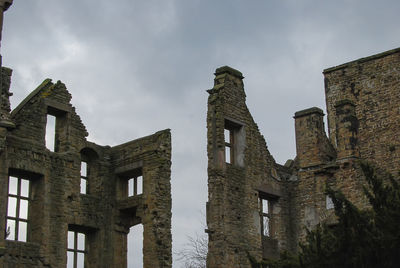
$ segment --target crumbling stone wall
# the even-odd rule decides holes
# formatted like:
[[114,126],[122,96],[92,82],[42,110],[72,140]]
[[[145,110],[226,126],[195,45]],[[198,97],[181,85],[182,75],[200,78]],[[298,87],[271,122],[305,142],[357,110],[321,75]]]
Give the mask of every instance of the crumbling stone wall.
[[[400,129],[399,120],[400,113],[399,109],[400,97],[398,93],[400,86],[399,80],[400,76],[400,49],[396,49],[324,70],[326,99],[328,116],[329,139],[336,152],[336,157],[330,161],[323,161],[312,170],[300,165],[299,176],[300,187],[298,193],[308,193],[304,195],[315,200],[307,202],[305,198],[298,197],[300,215],[297,216],[303,220],[303,224],[307,225],[305,219],[313,213],[305,213],[303,208],[308,206],[314,209],[315,220],[314,225],[326,218],[327,210],[322,206],[324,197],[320,194],[325,188],[317,185],[324,185],[327,180],[334,187],[339,189],[353,202],[361,207],[367,205],[362,193],[362,187],[365,182],[358,163],[360,159],[370,162],[383,172],[397,173],[399,169],[399,161],[398,146],[400,141],[397,134]],[[313,148],[322,145],[309,140],[304,143]],[[298,126],[296,118],[296,134],[308,132]],[[302,159],[298,151],[299,162],[306,161],[311,158]],[[302,141],[297,140],[297,146]],[[298,231],[304,235],[304,232]]]
[[[207,205],[207,232],[209,236],[209,249],[207,261],[207,267],[249,267],[248,253],[256,258],[261,259],[263,255],[263,245],[266,250],[264,253],[271,256],[276,256],[279,250],[284,250],[291,246],[289,229],[285,222],[289,222],[288,193],[288,186],[282,183],[290,177],[285,168],[276,164],[269,152],[265,141],[251,115],[245,103],[246,98],[243,87],[242,74],[238,71],[226,66],[217,69],[215,73],[214,86],[209,92],[207,121],[208,137],[208,176],[209,197]],[[269,198],[271,205],[270,209],[271,217],[271,237],[262,236],[259,197]],[[226,154],[226,141],[224,135],[224,129],[231,129],[233,138],[230,158]]]
[[[208,267],[250,267],[244,256],[247,251],[255,258],[277,257],[277,250],[287,250],[296,253],[298,242],[305,240],[306,229],[312,229],[322,221],[332,225],[336,220],[325,191],[327,185],[340,190],[355,204],[360,207],[366,207],[367,201],[363,195],[363,187],[366,183],[359,165],[360,160],[367,161],[375,165],[382,174],[386,171],[396,175],[399,170],[400,120],[400,49],[395,49],[324,70],[329,138],[325,132],[323,111],[317,107],[295,112],[296,147],[297,155],[294,161],[288,161],[285,166],[277,165],[268,151],[264,141],[246,106],[241,73],[228,67],[217,68],[214,88],[209,91],[207,126],[208,130],[208,149],[209,201],[207,205],[207,218],[209,241]],[[242,164],[235,163],[231,164],[225,163],[225,145],[223,133],[226,120],[231,120],[242,126],[245,137]],[[274,229],[268,240],[276,243],[263,243],[265,239],[260,233],[257,224],[257,194],[262,197],[265,192],[276,198],[272,208],[271,222],[280,226]]]
[[[28,229],[26,242],[15,241],[6,239],[4,231],[0,231],[0,267],[66,267],[67,257],[67,234],[69,230],[79,231],[85,234],[85,267],[127,267],[127,236],[130,227],[142,223],[144,228],[143,255],[144,267],[171,267],[171,191],[170,187],[171,143],[170,130],[164,130],[149,136],[114,147],[97,145],[86,140],[88,134],[75,109],[70,103],[71,96],[62,82],[53,83],[48,78],[16,108],[11,113],[11,119],[15,124],[15,128],[0,127],[1,137],[4,141],[0,154],[0,206],[0,229],[6,231],[6,224],[9,176],[22,177],[31,183],[29,202]],[[55,145],[54,152],[45,147],[46,119],[48,114],[56,116]],[[128,179],[139,174],[143,176],[143,194],[128,196]],[[87,162],[87,193],[81,193],[81,161]],[[9,86],[9,82],[2,85]]]
[[[324,193],[327,184],[342,191],[353,203],[360,207],[364,207],[368,204],[363,194],[364,178],[359,166],[359,159],[373,163],[380,171],[395,174],[399,171],[399,156],[397,148],[400,141],[398,137],[400,113],[399,109],[400,97],[398,93],[400,88],[400,48],[389,51],[324,70],[326,99],[328,116],[329,142],[326,141],[324,127],[305,127],[304,120],[311,121],[319,114],[322,123],[322,111],[315,108],[297,112],[295,116],[296,128],[297,159],[299,184],[295,196],[295,210],[299,224],[296,229],[297,240],[301,241],[305,235],[305,227],[311,229],[320,222],[334,222],[333,210],[326,207],[326,197]],[[311,133],[319,133],[323,138],[319,140]]]
[[[329,135],[333,145],[338,148],[344,144],[353,143],[359,152],[359,157],[375,163],[382,168],[393,173],[398,173],[400,156],[399,124],[400,114],[399,106],[400,100],[399,88],[400,84],[400,49],[395,49],[324,70],[326,99],[327,104]],[[348,128],[353,127],[354,136],[338,134],[340,122],[335,114],[339,111],[335,106],[346,100],[352,103],[354,108],[353,117]]]

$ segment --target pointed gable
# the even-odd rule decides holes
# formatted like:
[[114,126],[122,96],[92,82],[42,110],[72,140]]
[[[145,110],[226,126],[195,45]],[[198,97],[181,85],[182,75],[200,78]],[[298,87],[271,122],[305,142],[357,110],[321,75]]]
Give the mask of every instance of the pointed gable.
[[76,146],[75,150],[79,150],[85,142],[88,135],[87,131],[80,118],[76,113],[74,108],[71,104],[71,95],[66,88],[65,84],[59,81],[53,83],[51,79],[47,79],[29,95],[11,112],[11,118],[15,121],[16,127],[11,133],[17,137],[29,139],[45,146],[45,141],[46,127],[48,115],[52,115],[56,118],[55,135],[55,151],[69,151],[71,146]]

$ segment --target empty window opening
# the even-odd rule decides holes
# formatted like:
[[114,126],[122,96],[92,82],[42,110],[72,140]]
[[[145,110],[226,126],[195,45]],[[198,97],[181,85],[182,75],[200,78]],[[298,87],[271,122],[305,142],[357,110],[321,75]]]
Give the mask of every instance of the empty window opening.
[[143,266],[143,226],[141,223],[130,228],[127,239],[128,247],[128,258],[127,262],[128,264],[127,268],[142,268]]
[[81,173],[80,189],[80,193],[83,194],[87,194],[87,190],[88,174],[88,167],[87,162],[82,161],[81,164],[81,168],[80,175]]
[[80,152],[81,159],[80,166],[80,194],[87,194],[96,195],[100,190],[101,192],[100,185],[100,181],[97,177],[98,167],[98,154],[92,148],[84,147]]
[[85,266],[85,257],[87,253],[86,248],[86,236],[84,233],[75,231],[70,231],[69,229],[68,233],[67,242],[67,268],[84,268]]
[[334,209],[334,205],[333,201],[331,197],[327,195],[326,198],[326,209]]
[[56,141],[55,143],[56,129],[56,117],[52,115],[48,114],[47,115],[47,122],[46,127],[45,140],[46,148],[53,152],[55,151],[55,147]]
[[244,158],[245,138],[245,134],[243,125],[229,120],[225,119],[224,126],[224,140],[225,158],[225,162],[229,164],[233,164],[239,166],[244,166]]
[[6,239],[11,240],[26,242],[28,237],[28,215],[29,209],[30,187],[30,181],[28,180],[10,176],[9,181],[7,212],[6,221]]
[[128,179],[128,197],[139,195],[143,193],[143,176],[141,175],[137,175],[139,176]]
[[66,148],[64,147],[67,143],[68,137],[67,138],[68,118],[68,111],[67,113],[68,108],[64,109],[60,109],[50,106],[47,107],[45,138],[45,144],[48,149],[53,152],[59,152]]
[[83,194],[87,194],[87,180],[83,178],[81,178],[80,187],[80,193]]
[[260,198],[259,205],[260,203],[260,209],[261,229],[261,233],[263,236],[270,237],[271,235],[271,205],[269,200]]
[[137,168],[130,169],[120,173],[118,173],[119,181],[118,179],[117,189],[117,193],[118,199],[125,199],[129,197],[132,197],[137,196],[143,194],[145,190],[144,183],[145,177],[143,174],[143,168],[141,167],[135,167]]

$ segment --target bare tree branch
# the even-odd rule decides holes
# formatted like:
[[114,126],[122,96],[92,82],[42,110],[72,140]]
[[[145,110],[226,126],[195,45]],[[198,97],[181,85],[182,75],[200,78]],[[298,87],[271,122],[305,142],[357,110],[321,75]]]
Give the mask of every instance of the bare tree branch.
[[184,262],[184,268],[206,268],[206,261],[208,249],[208,242],[206,234],[202,235],[197,234],[193,237],[191,236],[187,236],[188,240],[183,249],[175,253],[178,257],[177,256],[177,260]]

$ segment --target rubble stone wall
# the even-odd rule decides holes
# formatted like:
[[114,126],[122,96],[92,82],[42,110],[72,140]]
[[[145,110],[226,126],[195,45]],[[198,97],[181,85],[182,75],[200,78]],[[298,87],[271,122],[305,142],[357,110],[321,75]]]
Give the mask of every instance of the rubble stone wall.
[[[277,165],[269,152],[265,141],[251,115],[245,103],[246,98],[243,87],[242,74],[238,71],[226,66],[216,70],[213,89],[209,90],[207,126],[208,130],[208,176],[209,197],[207,205],[207,220],[209,240],[208,267],[249,267],[249,261],[247,253],[256,258],[261,259],[263,255],[263,244],[273,245],[266,253],[276,256],[279,250],[285,250],[288,246],[288,227],[282,223],[289,221],[288,197],[287,188],[281,183],[288,175],[282,176],[284,168]],[[260,208],[259,198],[263,195],[269,196],[271,204],[271,237],[264,237],[261,233]],[[225,141],[224,128],[233,128],[233,160],[230,164],[225,157]]]
[[[69,230],[85,233],[85,267],[127,267],[127,236],[129,228],[137,224],[144,224],[143,258],[145,267],[172,267],[171,208],[170,170],[171,162],[171,138],[169,130],[164,130],[149,136],[114,147],[97,145],[86,140],[87,134],[86,128],[70,103],[71,96],[62,82],[53,83],[48,78],[16,108],[11,113],[11,118],[15,124],[15,128],[1,131],[5,141],[5,145],[0,155],[1,219],[0,229],[5,230],[9,176],[13,176],[29,180],[30,184],[28,227],[26,242],[7,240],[3,234],[0,237],[0,255],[2,267],[66,267],[67,257],[67,234]],[[143,173],[143,194],[128,197],[127,183],[138,167]],[[45,143],[46,122],[48,113],[56,117],[54,152],[46,148]],[[87,162],[87,185],[86,194],[81,192],[81,161]]]
[[[287,250],[296,253],[298,249],[298,243],[304,240],[306,233],[320,223],[335,224],[336,218],[325,192],[328,186],[343,192],[346,197],[361,209],[369,205],[362,191],[366,182],[360,167],[360,161],[366,161],[374,165],[380,174],[390,173],[394,175],[399,173],[400,141],[399,134],[400,128],[400,49],[395,49],[324,70],[328,128],[329,137],[325,132],[323,111],[316,107],[296,112],[295,117],[296,145],[297,157],[283,166],[277,165],[267,150],[265,141],[246,107],[242,73],[229,67],[222,67],[216,70],[214,87],[209,92],[207,124],[208,134],[208,155],[209,161],[208,172],[209,200],[207,204],[207,218],[209,241],[208,267],[250,267],[245,255],[247,252],[257,259],[266,258],[278,258],[277,251]],[[224,127],[228,119],[241,126],[240,137],[244,137],[243,162],[225,163],[225,154]],[[263,196],[272,197],[271,236],[267,239],[261,235],[257,223],[258,213],[257,198]]]

